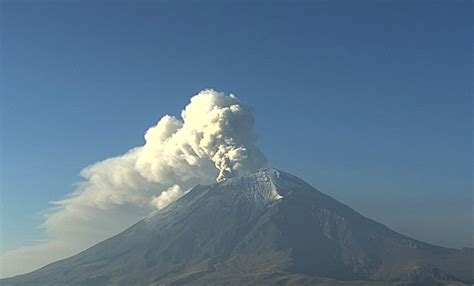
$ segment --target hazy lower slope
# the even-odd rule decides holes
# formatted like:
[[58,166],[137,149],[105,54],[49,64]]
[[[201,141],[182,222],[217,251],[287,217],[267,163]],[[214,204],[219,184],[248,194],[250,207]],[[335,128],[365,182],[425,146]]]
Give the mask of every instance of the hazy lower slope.
[[[77,255],[54,263],[34,272],[1,281],[1,285],[232,285],[348,285],[335,280],[353,281],[354,285],[408,285],[397,281],[408,281],[415,285],[436,285],[437,281],[473,281],[473,252],[438,247],[417,241],[397,233],[378,223],[360,215],[345,205],[316,190],[298,178],[283,172],[267,168],[242,178],[231,179],[209,186],[197,186],[186,195],[166,208],[153,214],[120,234],[100,243]],[[360,280],[374,280],[378,282],[364,282]]]

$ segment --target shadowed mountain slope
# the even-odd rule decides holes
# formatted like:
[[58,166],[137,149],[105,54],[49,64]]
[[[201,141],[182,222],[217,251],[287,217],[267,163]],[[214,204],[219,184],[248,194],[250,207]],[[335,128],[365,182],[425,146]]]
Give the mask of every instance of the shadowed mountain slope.
[[197,186],[177,201],[149,216],[123,232],[88,249],[77,255],[51,264],[31,273],[0,281],[2,285],[205,285],[349,285],[434,285],[441,284],[459,285],[474,280],[473,269],[474,252],[469,249],[459,250],[440,247],[421,242],[392,231],[383,225],[362,216],[347,206],[318,191],[297,177],[274,169],[263,169],[244,177],[235,178],[207,186]]

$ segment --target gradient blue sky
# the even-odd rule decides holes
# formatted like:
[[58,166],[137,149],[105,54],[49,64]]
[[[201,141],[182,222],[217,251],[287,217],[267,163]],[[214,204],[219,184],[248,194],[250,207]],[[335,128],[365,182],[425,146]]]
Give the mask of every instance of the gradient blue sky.
[[207,86],[234,94],[255,109],[261,148],[268,157],[270,165],[295,174],[362,213],[414,238],[445,246],[473,246],[472,127],[472,1],[383,1],[366,1],[249,3],[233,1],[200,3],[140,2],[47,1],[2,1],[0,22],[1,40],[1,226],[0,253],[44,239],[45,235],[38,227],[49,202],[63,198],[73,190],[80,170],[92,163],[124,152],[143,143],[143,133],[166,113],[178,115],[191,96]]

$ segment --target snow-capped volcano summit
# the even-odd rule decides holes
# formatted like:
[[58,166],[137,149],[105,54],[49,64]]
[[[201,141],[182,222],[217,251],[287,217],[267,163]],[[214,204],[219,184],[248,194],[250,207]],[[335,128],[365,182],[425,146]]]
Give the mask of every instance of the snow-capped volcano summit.
[[346,285],[355,280],[369,281],[364,285],[392,285],[392,281],[406,281],[416,284],[435,285],[444,281],[470,281],[474,279],[472,270],[473,252],[469,250],[460,250],[438,247],[409,238],[359,214],[347,206],[320,192],[293,175],[274,169],[261,169],[246,176],[230,179],[207,186],[198,185],[177,201],[154,213],[123,232],[90,248],[79,254],[52,264],[34,272],[1,281],[3,285],[273,285],[277,284],[286,285]]

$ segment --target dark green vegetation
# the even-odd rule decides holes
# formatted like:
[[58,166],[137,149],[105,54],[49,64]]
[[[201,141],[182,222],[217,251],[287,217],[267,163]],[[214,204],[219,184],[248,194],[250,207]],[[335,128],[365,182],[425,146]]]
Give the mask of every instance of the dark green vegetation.
[[473,279],[473,265],[474,251],[467,249],[461,250],[438,247],[403,236],[372,220],[365,218],[347,206],[316,190],[298,178],[283,172],[267,168],[245,177],[231,179],[209,186],[197,186],[176,202],[144,219],[120,234],[98,244],[77,255],[51,264],[37,271],[1,281],[1,285],[192,285],[460,285]]

